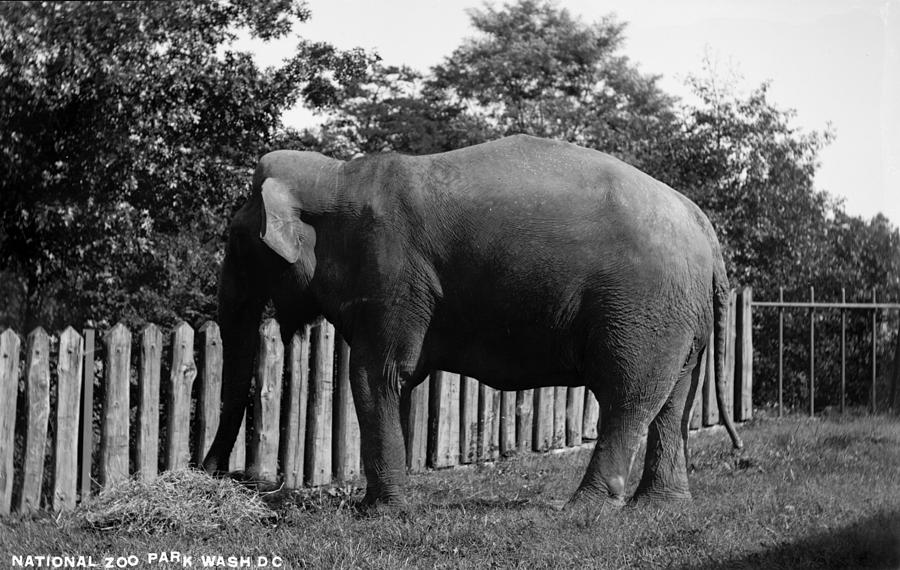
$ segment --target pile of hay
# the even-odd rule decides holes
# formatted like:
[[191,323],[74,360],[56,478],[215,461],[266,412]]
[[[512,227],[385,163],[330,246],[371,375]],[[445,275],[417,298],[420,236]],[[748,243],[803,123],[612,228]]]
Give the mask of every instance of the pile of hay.
[[274,520],[278,516],[267,507],[257,494],[228,479],[216,479],[201,471],[185,469],[164,472],[151,482],[142,482],[131,479],[112,485],[93,498],[79,506],[66,517],[65,524],[94,530],[136,533],[180,532],[194,535],[211,533],[231,529],[242,529],[249,525]]

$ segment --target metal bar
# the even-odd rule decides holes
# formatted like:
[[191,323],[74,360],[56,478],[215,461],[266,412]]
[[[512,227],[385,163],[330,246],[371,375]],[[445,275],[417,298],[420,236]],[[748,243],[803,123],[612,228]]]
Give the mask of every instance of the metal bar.
[[[840,410],[842,414],[845,412],[846,402],[846,310],[842,309],[841,312],[841,405]],[[846,293],[844,288],[842,288],[842,302],[846,302]]]
[[752,301],[752,307],[801,308],[830,309],[871,310],[895,310],[900,309],[900,303],[837,303],[815,302],[791,302],[769,301]]
[[[778,411],[779,417],[783,417],[783,337],[784,315],[784,308],[779,306],[779,319],[778,340],[779,344],[778,349]],[[779,287],[779,301],[783,303],[783,287]]]
[[[871,409],[872,413],[876,413],[877,409],[876,390],[877,366],[877,310],[872,309],[872,353],[871,386]],[[872,305],[876,304],[876,291],[874,287],[872,290]]]
[[[815,417],[815,353],[814,349],[815,315],[815,306],[810,306],[810,344],[809,363],[810,367],[809,388],[809,403],[810,417]],[[815,300],[814,291],[814,287],[810,286],[810,301],[813,305]]]

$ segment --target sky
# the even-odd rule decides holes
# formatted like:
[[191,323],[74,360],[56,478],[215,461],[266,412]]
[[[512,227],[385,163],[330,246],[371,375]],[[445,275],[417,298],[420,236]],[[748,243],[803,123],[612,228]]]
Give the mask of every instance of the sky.
[[[821,152],[816,187],[844,200],[847,212],[869,218],[882,211],[895,225],[900,225],[900,0],[557,0],[557,5],[590,23],[612,13],[627,25],[623,51],[643,72],[661,75],[660,87],[691,102],[686,76],[701,73],[705,57],[711,61],[718,74],[735,79],[738,92],[745,95],[765,81],[770,81],[769,99],[782,108],[796,109],[795,125],[806,131],[831,129],[836,139]],[[360,47],[377,52],[386,65],[405,64],[424,72],[447,57],[465,38],[476,35],[466,11],[484,6],[482,0],[306,0],[313,17],[295,30],[307,39],[327,41],[340,48]],[[292,47],[293,41],[265,45],[244,39],[241,45],[255,50],[260,64],[277,65]],[[295,126],[314,126],[320,119],[299,107],[285,114],[285,123]]]

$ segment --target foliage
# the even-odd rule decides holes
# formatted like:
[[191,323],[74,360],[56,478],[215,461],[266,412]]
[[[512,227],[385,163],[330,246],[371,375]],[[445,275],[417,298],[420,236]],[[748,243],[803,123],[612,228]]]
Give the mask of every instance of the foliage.
[[0,259],[8,277],[21,284],[24,307],[6,314],[13,324],[54,326],[96,320],[102,324],[121,318],[132,322],[147,319],[170,323],[195,311],[209,315],[223,229],[257,157],[271,144],[283,111],[301,96],[312,106],[333,104],[341,83],[350,82],[368,61],[361,52],[339,52],[327,45],[301,41],[282,67],[259,70],[248,53],[234,51],[229,45],[241,28],[265,40],[289,34],[293,24],[310,16],[302,2],[287,0],[264,3],[210,0],[202,2],[127,2],[5,3],[0,6],[0,166]]

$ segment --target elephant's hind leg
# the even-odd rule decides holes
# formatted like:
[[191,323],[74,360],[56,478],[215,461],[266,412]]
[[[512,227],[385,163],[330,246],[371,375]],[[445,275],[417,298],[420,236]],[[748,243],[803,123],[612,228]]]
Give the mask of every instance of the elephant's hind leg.
[[681,373],[669,397],[649,426],[646,451],[642,477],[635,494],[634,500],[649,499],[655,501],[679,501],[691,499],[687,475],[687,442],[690,410],[687,403],[693,401],[700,374],[699,367],[693,366],[696,360],[692,359],[686,370]]
[[637,383],[633,382],[612,382],[616,389],[605,389],[595,393],[604,406],[600,431],[589,465],[582,481],[569,504],[573,506],[583,503],[606,504],[617,507],[624,505],[627,498],[629,477],[636,454],[647,435],[648,426],[664,403],[668,394],[663,388],[666,382]]

